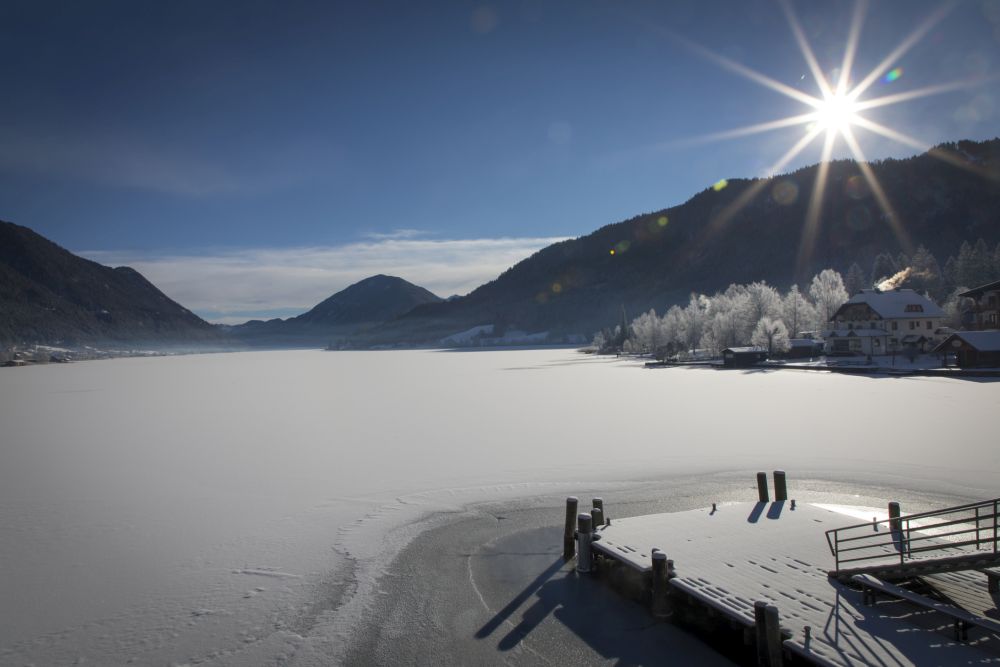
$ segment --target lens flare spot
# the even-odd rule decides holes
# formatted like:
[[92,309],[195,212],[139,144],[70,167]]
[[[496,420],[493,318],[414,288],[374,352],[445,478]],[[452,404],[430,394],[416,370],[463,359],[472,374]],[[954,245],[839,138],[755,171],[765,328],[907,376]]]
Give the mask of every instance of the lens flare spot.
[[551,287],[551,291],[555,294],[559,294],[562,290],[563,289],[561,284],[557,282],[554,282]]
[[726,179],[722,179],[714,183],[712,187],[714,191],[718,192],[724,189],[728,186],[728,182]]
[[890,83],[897,80],[902,77],[903,72],[903,68],[897,67],[885,74],[882,80],[886,83]]
[[535,299],[538,304],[543,304],[547,302],[549,298],[548,293],[544,292],[540,292],[536,295]]
[[609,252],[609,254],[613,256],[616,254],[616,251],[613,247]]
[[786,206],[793,204],[797,200],[799,191],[798,185],[793,181],[786,179],[777,181],[772,190],[772,197],[775,202],[781,205]]
[[866,197],[870,194],[870,190],[866,181],[859,175],[855,175],[848,178],[845,183],[845,192],[849,198],[856,200],[862,199]]
[[666,225],[670,222],[669,221],[667,216],[660,216],[657,220],[657,225],[662,228],[668,226]]
[[622,254],[628,251],[631,244],[629,240],[624,240],[618,243],[617,243],[614,249],[615,254]]

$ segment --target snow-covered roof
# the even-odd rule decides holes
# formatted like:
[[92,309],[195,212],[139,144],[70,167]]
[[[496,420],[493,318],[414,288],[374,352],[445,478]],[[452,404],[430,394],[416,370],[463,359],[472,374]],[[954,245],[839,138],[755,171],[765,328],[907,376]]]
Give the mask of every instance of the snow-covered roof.
[[979,286],[959,294],[960,297],[965,297],[978,298],[988,291],[1000,290],[1000,280],[999,280]]
[[954,338],[958,338],[964,340],[967,344],[981,352],[1000,352],[1000,330],[988,330],[984,331],[970,331],[956,332],[936,348],[939,350],[947,350],[950,345],[950,341]]
[[853,304],[866,304],[880,316],[884,319],[911,318],[944,317],[945,313],[940,307],[922,295],[911,289],[897,289],[888,291],[870,290],[861,290],[849,299],[841,308]]

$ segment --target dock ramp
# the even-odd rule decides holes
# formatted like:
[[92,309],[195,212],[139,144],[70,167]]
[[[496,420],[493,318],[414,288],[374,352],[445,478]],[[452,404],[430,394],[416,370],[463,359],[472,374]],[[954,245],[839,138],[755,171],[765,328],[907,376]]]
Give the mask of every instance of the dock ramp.
[[1000,566],[1000,549],[998,513],[1000,502],[1000,498],[916,514],[891,517],[885,520],[851,525],[826,531],[827,542],[835,561],[835,567],[829,572],[829,576],[845,583],[858,575],[870,575],[886,581],[896,581],[918,576],[970,570],[983,570]]

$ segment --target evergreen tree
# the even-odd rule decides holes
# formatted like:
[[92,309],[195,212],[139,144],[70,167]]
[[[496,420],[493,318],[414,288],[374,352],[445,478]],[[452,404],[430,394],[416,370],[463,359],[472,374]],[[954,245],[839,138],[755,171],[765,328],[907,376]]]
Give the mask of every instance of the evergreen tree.
[[956,262],[956,271],[955,282],[959,285],[968,287],[973,286],[975,278],[975,270],[972,246],[966,241],[962,242]]
[[941,270],[937,260],[924,246],[920,244],[912,259],[912,271],[908,281],[908,286],[917,291],[931,294],[936,301],[944,296],[941,292],[942,287]]
[[942,271],[941,289],[945,295],[949,294],[957,287],[958,281],[958,268],[957,261],[954,256],[949,256]]
[[993,254],[988,247],[984,239],[980,237],[974,246],[972,252],[972,271],[973,283],[971,286],[978,286],[990,282],[993,266]]
[[849,268],[845,280],[845,289],[849,295],[853,295],[866,287],[866,282],[864,273],[860,266],[855,261]]
[[878,254],[873,262],[871,278],[869,285],[876,285],[882,281],[894,275],[900,270],[892,256],[887,253]]
[[791,336],[795,337],[805,330],[817,328],[816,324],[816,310],[813,306],[801,293],[797,285],[793,285],[782,301],[782,318],[788,328]]

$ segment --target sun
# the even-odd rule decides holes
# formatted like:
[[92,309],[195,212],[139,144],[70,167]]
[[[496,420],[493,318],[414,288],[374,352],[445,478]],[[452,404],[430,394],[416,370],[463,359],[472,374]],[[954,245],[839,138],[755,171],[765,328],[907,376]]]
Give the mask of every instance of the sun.
[[858,105],[846,94],[835,92],[816,104],[815,121],[818,127],[829,132],[843,132],[858,122]]

